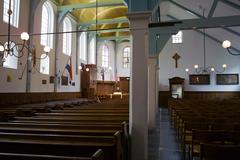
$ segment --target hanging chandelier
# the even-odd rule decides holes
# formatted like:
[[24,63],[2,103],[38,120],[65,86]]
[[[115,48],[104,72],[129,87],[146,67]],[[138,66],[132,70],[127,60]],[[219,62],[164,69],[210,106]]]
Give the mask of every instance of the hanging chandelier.
[[227,49],[228,53],[232,55],[236,56],[240,55],[240,53],[233,53],[231,50],[231,42],[229,40],[225,40],[224,42],[223,40],[222,47],[226,49]]
[[[206,63],[206,32],[204,27],[203,29],[203,57],[204,63],[202,67],[201,67],[197,64],[194,65],[194,72],[197,74],[210,74],[214,72],[219,73],[223,73],[227,67],[227,65],[226,64],[222,64],[222,66],[221,70],[217,70],[216,67],[212,66],[207,66]],[[205,17],[204,13],[205,11],[206,10],[201,8],[203,11],[203,17]],[[188,73],[189,72],[189,68],[187,68],[184,70]]]
[[12,0],[9,0],[9,8],[7,12],[8,16],[8,27],[7,42],[4,43],[0,42],[0,66],[4,66],[3,65],[6,60],[8,56],[13,56],[17,58],[21,58],[22,57],[25,55],[25,51],[28,56],[28,58],[34,58],[34,62],[37,59],[42,59],[46,58],[50,51],[50,47],[46,46],[44,47],[44,51],[46,56],[41,58],[37,58],[35,54],[35,48],[30,48],[27,43],[27,42],[29,39],[29,35],[27,32],[23,32],[20,36],[22,43],[16,43],[10,39],[11,37],[11,23],[10,25],[12,12],[11,7]]

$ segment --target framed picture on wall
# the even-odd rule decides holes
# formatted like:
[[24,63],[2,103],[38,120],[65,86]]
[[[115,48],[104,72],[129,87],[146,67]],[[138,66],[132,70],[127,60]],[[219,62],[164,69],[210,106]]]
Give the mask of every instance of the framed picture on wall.
[[68,77],[66,76],[61,76],[61,83],[63,86],[67,86],[68,84]]
[[189,81],[190,85],[209,85],[210,83],[210,75],[208,74],[191,74],[193,75],[189,75]]
[[237,74],[216,74],[216,84],[219,85],[238,85],[239,83],[239,75]]

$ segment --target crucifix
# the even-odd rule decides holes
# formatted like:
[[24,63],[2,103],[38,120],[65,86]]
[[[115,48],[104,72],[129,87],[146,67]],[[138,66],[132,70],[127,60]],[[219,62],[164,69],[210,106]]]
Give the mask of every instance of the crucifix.
[[178,68],[178,61],[180,58],[180,57],[176,52],[172,58],[175,60],[175,68]]

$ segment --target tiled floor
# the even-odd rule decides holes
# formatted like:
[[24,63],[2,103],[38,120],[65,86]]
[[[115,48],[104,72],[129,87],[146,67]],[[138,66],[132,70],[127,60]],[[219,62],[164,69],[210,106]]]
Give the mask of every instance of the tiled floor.
[[148,144],[149,142],[148,152],[148,156],[149,156],[148,160],[180,160],[181,158],[181,151],[179,148],[178,141],[177,143],[175,132],[173,128],[171,127],[170,122],[168,111],[168,109],[164,108],[163,110],[162,107],[159,111],[157,119],[157,126],[156,130],[149,132],[149,139]]

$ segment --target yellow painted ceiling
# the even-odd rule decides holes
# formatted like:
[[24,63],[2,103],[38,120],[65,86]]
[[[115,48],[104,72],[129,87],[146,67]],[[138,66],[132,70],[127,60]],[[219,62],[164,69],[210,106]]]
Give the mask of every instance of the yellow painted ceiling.
[[90,8],[84,9],[75,10],[74,9],[73,14],[79,21],[80,22],[86,22],[97,19],[99,20],[104,19],[109,19],[122,17],[126,17],[126,12],[127,14],[128,8],[125,6],[118,6],[114,7],[98,7],[98,9],[94,8]]
[[[92,22],[98,20],[96,21],[105,20],[109,20],[117,18],[126,18],[126,13],[127,15],[128,10],[127,6],[123,5],[121,6],[102,7],[94,8],[76,9],[71,12],[72,15],[77,19],[80,24],[83,23]],[[95,3],[96,1],[96,0],[56,0],[59,6],[71,5],[76,4],[85,3]],[[98,29],[107,29],[116,28],[129,27],[129,24],[127,23],[116,23],[114,24],[99,24],[97,28]],[[129,36],[129,32],[125,32],[121,33],[115,32],[112,32],[108,33],[102,33],[101,35],[105,37],[107,35],[111,36],[116,35],[127,35],[127,33],[128,33]],[[97,0],[97,1],[97,3],[104,2],[117,2],[114,0]],[[90,29],[96,29],[96,25],[92,25],[94,26],[90,26]],[[123,3],[124,0],[122,0]]]

